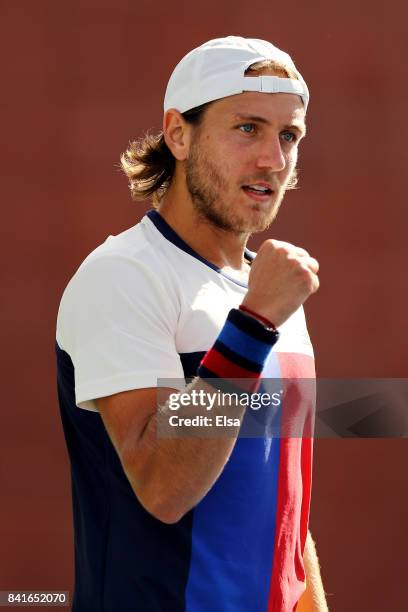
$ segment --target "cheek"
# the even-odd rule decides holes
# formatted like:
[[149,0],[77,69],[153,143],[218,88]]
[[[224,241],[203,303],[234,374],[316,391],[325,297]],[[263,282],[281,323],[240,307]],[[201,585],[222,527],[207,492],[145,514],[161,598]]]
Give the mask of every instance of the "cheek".
[[210,158],[212,165],[216,168],[217,172],[223,176],[228,182],[233,181],[239,174],[241,170],[242,173],[242,166],[244,162],[242,158],[242,152],[238,152],[238,150],[233,148],[226,142],[219,141],[213,152],[213,154]]
[[298,150],[295,146],[292,150],[288,151],[289,152],[285,155],[286,159],[286,165],[284,170],[282,171],[286,174],[287,174],[291,173],[296,166],[298,157]]
[[229,171],[236,157],[231,149],[230,144],[226,138],[216,135],[205,137],[203,151],[206,158],[217,171],[224,174],[225,172]]

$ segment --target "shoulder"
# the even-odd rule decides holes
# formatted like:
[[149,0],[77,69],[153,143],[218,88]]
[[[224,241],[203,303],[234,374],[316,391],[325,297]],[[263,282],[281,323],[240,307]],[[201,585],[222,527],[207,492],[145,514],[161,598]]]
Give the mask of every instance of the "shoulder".
[[115,236],[110,236],[86,257],[68,283],[63,293],[58,310],[57,323],[57,339],[67,345],[67,338],[72,337],[74,329],[80,330],[82,336],[94,327],[99,332],[104,326],[117,324],[125,321],[133,325],[145,315],[173,321],[177,314],[177,293],[171,286],[170,274],[166,266],[166,257],[161,248],[160,241],[156,245],[156,235],[149,236],[141,223]]
[[141,222],[117,235],[109,235],[105,241],[92,251],[82,262],[68,283],[63,294],[61,302],[63,303],[71,297],[75,298],[98,291],[105,293],[109,290],[124,288],[133,293],[140,293],[141,286],[158,285],[166,279],[166,258],[160,236],[151,231],[144,218]]

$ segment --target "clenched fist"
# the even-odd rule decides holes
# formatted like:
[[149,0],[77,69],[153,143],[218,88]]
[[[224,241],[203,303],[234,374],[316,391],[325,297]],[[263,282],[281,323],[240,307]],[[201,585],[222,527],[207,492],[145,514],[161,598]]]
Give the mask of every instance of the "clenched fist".
[[255,259],[252,264],[248,282],[248,292],[242,303],[245,306],[274,323],[277,327],[281,325],[305,302],[307,298],[319,288],[319,281],[317,276],[319,265],[316,259],[312,258],[306,250],[285,242],[269,239],[262,244]]

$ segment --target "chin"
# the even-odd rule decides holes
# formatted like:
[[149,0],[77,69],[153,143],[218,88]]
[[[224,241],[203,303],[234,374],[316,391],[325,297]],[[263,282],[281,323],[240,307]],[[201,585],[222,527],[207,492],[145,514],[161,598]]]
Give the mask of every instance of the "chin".
[[248,221],[250,220],[243,220],[239,222],[234,223],[233,230],[238,233],[258,233],[266,230],[270,225],[274,219],[269,216],[266,218],[260,218],[257,220]]
[[255,205],[250,212],[245,221],[241,224],[246,227],[245,231],[252,233],[256,233],[261,232],[267,229],[271,224],[274,220],[276,216],[278,211],[274,203],[272,210],[262,210],[259,205]]

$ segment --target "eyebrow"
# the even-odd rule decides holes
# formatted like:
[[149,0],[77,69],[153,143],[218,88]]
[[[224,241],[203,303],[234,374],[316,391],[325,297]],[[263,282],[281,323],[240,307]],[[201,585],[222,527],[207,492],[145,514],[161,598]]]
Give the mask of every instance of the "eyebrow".
[[[257,122],[263,124],[270,125],[269,121],[263,117],[242,113],[233,115],[236,120],[241,120]],[[306,136],[306,126],[304,122],[300,121],[296,122],[282,126],[284,130],[296,129],[300,132],[302,136]]]

